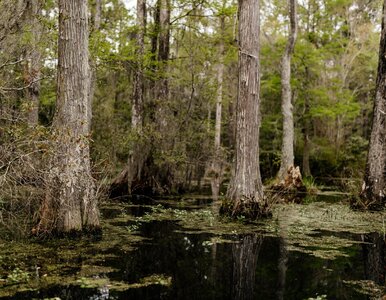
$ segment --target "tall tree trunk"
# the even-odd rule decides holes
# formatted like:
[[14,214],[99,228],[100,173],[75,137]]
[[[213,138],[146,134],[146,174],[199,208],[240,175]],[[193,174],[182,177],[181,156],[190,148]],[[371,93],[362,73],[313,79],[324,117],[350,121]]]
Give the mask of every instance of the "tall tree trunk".
[[57,107],[53,123],[54,141],[54,151],[51,163],[51,170],[46,181],[47,186],[46,197],[41,209],[41,219],[37,229],[38,233],[49,232],[53,230],[59,233],[99,228],[99,213],[97,207],[94,182],[91,173],[89,150],[89,127],[88,123],[89,111],[89,89],[90,79],[88,45],[88,19],[87,0],[59,0],[59,31],[58,54],[57,97]]
[[161,134],[165,134],[165,130],[167,126],[167,104],[169,97],[169,83],[167,74],[168,70],[168,64],[170,48],[170,0],[159,0],[159,22],[158,45],[158,79],[156,83],[156,100],[158,103],[157,111],[158,110],[157,118],[158,128],[161,132]]
[[286,48],[281,63],[281,78],[282,100],[282,104],[281,106],[283,118],[283,135],[281,155],[281,166],[278,174],[278,178],[281,182],[285,179],[287,172],[291,166],[294,166],[294,132],[293,111],[291,87],[290,81],[291,79],[291,57],[294,50],[297,34],[296,7],[296,0],[289,0],[290,31]]
[[138,132],[142,132],[143,120],[143,112],[144,90],[143,58],[144,54],[144,42],[146,22],[146,4],[145,0],[137,0],[137,44],[136,55],[138,60],[134,76],[133,96],[132,107],[131,125],[133,129],[137,130]]
[[[304,140],[303,152],[302,167],[304,176],[308,177],[312,176],[309,162],[311,147],[310,139],[311,131],[310,108],[310,99],[308,94],[306,91],[304,106],[303,121],[304,119],[304,132],[303,136]],[[305,90],[308,91],[308,81],[310,80],[310,76],[309,71],[307,66],[305,66],[306,74],[306,79]]]
[[215,201],[218,200],[219,192],[222,179],[222,162],[221,139],[222,108],[223,88],[224,61],[224,41],[225,21],[225,17],[221,15],[220,23],[220,27],[221,33],[219,49],[220,61],[218,65],[217,76],[217,82],[218,86],[217,89],[216,110],[215,127],[214,150],[214,157],[212,161],[212,173],[211,184],[212,194]]
[[39,0],[27,0],[27,4],[25,13],[26,15],[26,23],[30,29],[31,39],[31,43],[29,47],[27,47],[25,56],[26,60],[25,71],[25,85],[29,87],[26,90],[26,98],[28,105],[27,121],[29,126],[36,126],[38,123],[39,97],[40,91],[41,63],[42,57],[39,43],[41,42],[42,28],[39,18],[41,14],[42,2]]
[[168,99],[169,94],[168,75],[167,77],[169,55],[170,49],[170,0],[160,0],[160,19],[159,17],[160,24],[160,28],[158,44],[159,47],[158,52],[158,60],[160,67],[160,76],[158,92],[159,94],[158,96],[163,100]]
[[378,69],[378,72],[376,84],[376,94],[373,112],[373,119],[371,135],[364,180],[361,196],[365,202],[365,206],[370,209],[377,209],[385,207],[386,181],[385,176],[386,178],[386,0],[385,0],[383,6],[382,28],[380,42]]
[[[148,108],[149,120],[157,133],[149,137],[146,147],[141,143],[137,143],[133,151],[129,156],[128,165],[116,178],[111,186],[111,195],[118,195],[126,192],[128,187],[131,194],[134,190],[146,194],[159,194],[171,192],[173,181],[173,175],[171,166],[169,162],[160,163],[155,161],[156,152],[167,153],[173,146],[173,135],[175,131],[172,124],[168,123],[169,113],[167,106],[169,96],[168,65],[170,46],[170,0],[157,0],[154,18],[154,23],[153,36],[151,40],[151,52],[154,65],[154,74],[158,75],[156,80],[151,81],[148,89],[151,93]],[[139,126],[144,120],[144,115],[140,113],[143,108],[143,69],[135,74],[134,100],[133,109],[132,127]],[[145,18],[143,15],[143,19],[138,22],[145,24]],[[143,52],[140,45],[138,44],[138,50]],[[139,156],[135,157],[134,152],[138,152]],[[144,9],[141,14],[146,14]],[[143,43],[139,38],[138,43]],[[142,5],[146,5],[143,0]],[[142,77],[142,87],[140,83]],[[138,98],[140,93],[142,98]]]
[[[88,113],[88,118],[87,116],[89,128],[91,129],[92,113],[92,106],[94,98],[95,92],[97,75],[96,72],[96,63],[95,58],[90,57],[89,59],[90,67],[90,78],[89,93],[88,106],[89,104]],[[102,0],[95,0],[92,29],[91,35],[93,35],[99,31],[100,30],[101,20],[102,4]]]
[[227,193],[227,197],[232,203],[224,203],[221,211],[234,217],[239,215],[243,215],[249,218],[257,218],[263,213],[267,207],[264,201],[263,189],[261,180],[259,162],[259,138],[260,116],[260,99],[259,95],[260,89],[259,43],[260,27],[259,0],[243,0],[239,2],[239,74],[238,93],[236,115],[236,138],[235,161],[231,182]]
[[137,142],[129,154],[128,163],[128,175],[127,173],[128,193],[132,193],[132,186],[134,179],[139,178],[140,177],[144,161],[146,159],[148,150],[144,148],[142,136],[144,117],[143,113],[144,109],[144,66],[143,62],[144,58],[144,42],[146,26],[146,0],[137,0],[137,44],[136,55],[138,59],[134,76],[131,123],[132,131],[137,137]]
[[[156,99],[156,123],[158,134],[154,151],[165,153],[170,153],[174,146],[174,140],[176,133],[176,128],[170,121],[171,118],[169,104],[169,78],[168,74],[170,47],[170,15],[171,13],[170,0],[159,0],[159,25],[158,48],[158,78],[155,85]],[[155,175],[156,180],[155,184],[161,193],[168,193],[173,189],[174,181],[174,171],[172,163],[164,161],[162,164],[156,164],[155,167],[156,174]]]

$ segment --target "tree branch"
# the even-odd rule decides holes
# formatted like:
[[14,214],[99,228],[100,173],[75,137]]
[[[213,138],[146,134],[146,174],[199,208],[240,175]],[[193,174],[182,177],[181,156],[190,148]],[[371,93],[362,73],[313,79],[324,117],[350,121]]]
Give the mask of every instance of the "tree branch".
[[47,77],[42,77],[44,78],[40,78],[32,81],[27,85],[22,87],[0,87],[0,89],[2,92],[17,91],[21,91],[30,87],[35,83],[42,80],[46,78]]

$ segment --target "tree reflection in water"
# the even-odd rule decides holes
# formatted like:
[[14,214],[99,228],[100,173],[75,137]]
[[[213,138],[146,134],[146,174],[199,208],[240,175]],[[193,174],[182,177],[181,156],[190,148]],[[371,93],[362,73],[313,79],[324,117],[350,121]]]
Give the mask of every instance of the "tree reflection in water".
[[288,258],[287,241],[285,237],[280,237],[279,244],[279,250],[278,271],[278,284],[277,295],[277,299],[281,300],[284,299],[285,285],[286,281],[286,277]]
[[366,234],[362,235],[362,240],[366,243],[362,245],[363,249],[364,261],[365,273],[366,279],[371,280],[380,285],[386,285],[385,276],[385,269],[386,267],[385,262],[386,247],[385,243],[384,236],[378,233],[374,232],[375,233]]
[[233,262],[232,294],[232,299],[243,300],[254,299],[255,276],[256,272],[256,267],[259,254],[263,240],[263,235],[253,234],[251,235],[247,235],[242,237],[239,243],[235,243],[232,248]]

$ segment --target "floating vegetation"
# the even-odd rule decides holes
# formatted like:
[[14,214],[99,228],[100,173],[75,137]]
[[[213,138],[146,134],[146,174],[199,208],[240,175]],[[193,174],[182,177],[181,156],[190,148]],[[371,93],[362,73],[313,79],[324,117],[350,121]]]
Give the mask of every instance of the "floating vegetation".
[[[180,224],[189,233],[205,232],[214,234],[221,240],[222,235],[237,234],[260,233],[286,238],[288,245],[288,250],[303,252],[324,259],[333,259],[339,256],[348,256],[344,249],[360,241],[354,240],[347,235],[340,237],[336,234],[343,232],[355,234],[363,234],[371,232],[385,232],[384,224],[385,214],[380,212],[360,212],[351,210],[348,206],[341,204],[330,204],[323,202],[315,202],[307,205],[287,204],[275,206],[272,219],[265,219],[258,222],[247,223],[242,220],[236,222],[217,217],[210,209],[185,210],[165,208],[161,205],[153,206],[150,211],[135,219],[128,227],[128,232],[138,232],[142,224],[153,221],[174,220]],[[213,242],[208,240],[207,244]]]
[[10,284],[25,282],[28,282],[30,277],[30,273],[26,271],[19,269],[21,268],[16,267],[7,277],[5,281]]
[[172,282],[172,277],[161,274],[152,274],[152,275],[142,278],[136,283],[127,283],[120,281],[113,281],[105,277],[94,276],[92,277],[82,277],[75,281],[82,288],[100,288],[104,287],[110,290],[119,291],[124,291],[128,289],[135,288],[139,288],[146,287],[152,285],[171,286]]
[[154,274],[143,278],[139,281],[139,283],[130,284],[129,283],[128,288],[137,288],[146,287],[152,285],[159,285],[168,287],[171,286],[172,282],[172,277],[164,275],[165,274]]
[[[335,272],[334,265],[343,262],[349,262],[354,257],[361,256],[362,248],[373,244],[376,237],[366,235],[372,232],[378,232],[381,239],[385,231],[384,226],[385,213],[354,212],[345,205],[314,202],[307,205],[289,204],[274,206],[273,217],[255,222],[248,222],[242,219],[234,221],[219,217],[215,209],[206,204],[197,208],[185,210],[183,205],[170,204],[168,208],[160,204],[154,206],[125,204],[116,204],[102,208],[102,214],[107,217],[103,220],[103,234],[100,239],[82,238],[75,240],[48,240],[44,242],[0,241],[0,297],[11,296],[16,293],[46,289],[53,286],[64,286],[84,290],[85,294],[95,292],[102,294],[114,291],[115,295],[129,291],[136,293],[139,289],[151,286],[173,287],[176,278],[168,276],[176,273],[164,269],[166,263],[163,252],[156,254],[148,249],[166,249],[184,256],[197,255],[194,261],[202,260],[207,264],[212,264],[211,259],[227,251],[226,259],[232,259],[232,252],[238,247],[242,247],[242,237],[246,235],[256,235],[265,236],[267,241],[262,244],[278,245],[287,251],[280,254],[292,257],[305,257],[294,253],[305,253],[310,262],[316,261],[326,278]],[[350,291],[355,290],[375,298],[385,292],[369,281],[350,281],[344,282]],[[163,266],[159,269],[150,269],[140,274],[130,272],[133,265],[141,270],[140,260],[154,256]],[[303,294],[304,299],[325,299],[322,290],[320,294]],[[204,280],[213,273],[204,271]],[[219,261],[212,266],[222,266]]]
[[344,279],[343,283],[351,287],[355,290],[360,293],[368,296],[370,300],[373,300],[384,299],[386,295],[386,289],[384,286],[380,286],[376,284],[372,281],[370,280],[353,280],[349,281]]

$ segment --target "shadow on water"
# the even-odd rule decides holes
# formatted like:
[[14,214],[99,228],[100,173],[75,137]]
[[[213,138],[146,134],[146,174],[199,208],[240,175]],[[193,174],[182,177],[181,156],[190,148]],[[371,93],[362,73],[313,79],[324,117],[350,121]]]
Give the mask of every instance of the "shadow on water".
[[385,279],[386,265],[385,256],[386,252],[386,248],[384,236],[378,233],[371,233],[362,235],[362,240],[366,243],[362,245],[363,249],[363,253],[365,270],[365,274],[366,278],[380,285],[384,286],[386,283]]
[[[178,220],[166,219],[144,221],[134,235],[143,238],[132,243],[131,247],[125,247],[130,241],[121,238],[133,234],[128,232],[125,227],[134,221],[121,216],[142,217],[148,215],[152,208],[137,206],[106,207],[101,211],[105,219],[112,219],[111,223],[99,244],[68,242],[64,247],[66,251],[54,255],[56,245],[51,243],[50,250],[45,253],[29,253],[34,259],[29,259],[23,264],[30,269],[38,265],[49,274],[50,268],[44,265],[44,255],[49,256],[52,264],[63,264],[63,270],[58,271],[59,281],[45,282],[42,277],[30,275],[30,290],[21,291],[16,288],[14,293],[4,294],[0,291],[0,299],[46,299],[56,297],[60,299],[87,299],[92,300],[121,299],[371,299],[368,295],[359,292],[356,283],[371,280],[380,285],[385,285],[385,243],[382,235],[375,233],[364,234],[342,233],[337,234],[356,239],[354,243],[342,249],[343,255],[331,259],[320,257],[294,249],[289,222],[280,223],[276,234],[268,234],[252,232],[244,233],[233,231],[217,233],[203,230],[197,231],[187,230]],[[333,233],[326,231],[320,231],[308,236],[311,240],[316,236],[326,236]],[[199,204],[191,199],[186,206],[190,208]],[[59,280],[67,266],[66,279]],[[7,269],[4,259],[1,259],[3,271]],[[70,250],[74,250],[67,260],[66,255]],[[11,284],[1,286],[5,291]],[[203,199],[205,208],[210,208]],[[82,273],[82,269],[88,269],[87,273]],[[72,268],[65,264],[72,264]]]

